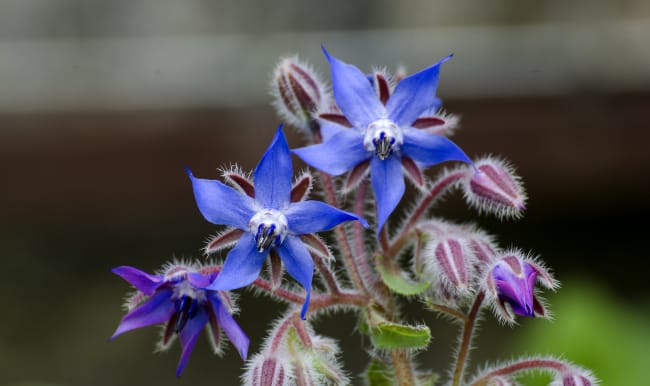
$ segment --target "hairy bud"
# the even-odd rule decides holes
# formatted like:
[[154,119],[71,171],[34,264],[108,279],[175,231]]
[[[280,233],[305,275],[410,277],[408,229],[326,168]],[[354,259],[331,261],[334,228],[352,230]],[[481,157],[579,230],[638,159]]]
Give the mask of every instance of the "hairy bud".
[[599,382],[590,372],[583,369],[573,367],[566,371],[558,374],[558,376],[550,386],[597,386]]
[[274,105],[282,119],[302,131],[309,132],[315,120],[313,114],[320,109],[329,98],[326,93],[326,87],[314,70],[309,65],[295,57],[290,57],[281,60],[275,70],[271,85],[274,98]]
[[277,357],[263,354],[257,354],[251,361],[244,378],[246,380],[244,384],[248,386],[287,386],[291,384],[286,367]]
[[464,186],[464,191],[467,202],[482,212],[492,213],[500,217],[512,217],[516,218],[520,216],[525,208],[526,194],[521,184],[520,179],[509,165],[502,160],[490,157],[479,160],[475,162],[473,171],[468,169],[468,174]]

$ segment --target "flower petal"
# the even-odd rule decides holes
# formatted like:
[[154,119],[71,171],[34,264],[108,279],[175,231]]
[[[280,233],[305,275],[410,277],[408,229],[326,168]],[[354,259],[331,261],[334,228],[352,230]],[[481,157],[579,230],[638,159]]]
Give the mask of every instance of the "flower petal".
[[285,213],[288,223],[288,227],[290,232],[298,235],[307,234],[328,230],[343,222],[347,221],[356,220],[361,222],[366,227],[368,226],[367,222],[358,215],[344,211],[338,209],[320,201],[309,200],[295,203],[293,203]]
[[324,143],[291,150],[292,152],[302,158],[304,162],[315,168],[332,175],[339,175],[344,173],[370,157],[371,153],[366,150],[363,145],[363,135],[356,131],[351,129],[343,129]]
[[182,348],[182,352],[176,371],[176,376],[179,377],[186,366],[199,334],[208,321],[208,315],[204,307],[200,306],[196,315],[192,318],[188,320],[186,324],[180,332],[179,336]]
[[357,130],[364,130],[371,122],[384,117],[386,110],[378,98],[373,88],[366,75],[360,71],[357,67],[341,61],[328,53],[324,47],[322,47],[323,52],[329,62],[331,70],[332,86],[335,101],[340,109]]
[[307,248],[297,236],[288,235],[282,244],[277,250],[283,262],[288,273],[306,289],[306,296],[305,301],[301,310],[301,317],[304,321],[309,304],[314,265],[313,260]]
[[112,340],[123,333],[134,329],[162,323],[170,319],[174,312],[174,304],[171,300],[172,293],[172,289],[163,289],[152,296],[151,298],[128,313],[123,317],[118,327],[110,339]]
[[232,250],[228,253],[222,270],[213,283],[205,288],[211,290],[230,290],[243,287],[253,282],[259,275],[263,262],[267,255],[267,251],[260,253],[257,250],[254,237],[250,232],[245,232]]
[[254,180],[256,201],[261,204],[264,208],[277,209],[281,209],[289,203],[292,181],[292,163],[290,155],[289,148],[282,130],[282,125],[280,125],[271,144],[264,154],[257,166],[254,172]]
[[386,106],[388,117],[400,126],[408,126],[412,123],[426,110],[439,102],[435,96],[439,75],[440,65],[450,59],[451,55],[442,59],[434,65],[405,78],[398,83]]
[[138,290],[142,292],[146,295],[151,296],[155,291],[163,282],[163,278],[158,275],[152,275],[130,266],[120,266],[110,271],[121,277],[132,285]]
[[404,193],[405,189],[404,177],[402,173],[401,157],[391,156],[384,160],[381,160],[377,157],[371,158],[370,166],[371,180],[377,203],[377,233],[379,233],[386,220],[396,207],[400,201]]
[[228,311],[225,306],[223,306],[215,293],[208,295],[208,298],[216,315],[216,319],[219,325],[224,331],[233,345],[237,348],[242,360],[246,360],[249,346],[249,339]]
[[248,223],[255,212],[253,199],[225,185],[219,181],[215,180],[202,179],[194,177],[190,169],[186,170],[192,182],[196,202],[199,210],[206,220],[214,224],[221,224],[235,227],[241,229],[248,229]]
[[189,272],[187,275],[187,279],[190,284],[195,288],[199,289],[207,287],[211,282],[211,274],[202,274],[198,272]]
[[401,147],[401,151],[404,156],[411,158],[419,163],[423,166],[428,166],[447,161],[462,161],[472,165],[472,163],[468,156],[455,143],[443,136],[432,134],[416,129],[407,129],[404,133],[404,142]]

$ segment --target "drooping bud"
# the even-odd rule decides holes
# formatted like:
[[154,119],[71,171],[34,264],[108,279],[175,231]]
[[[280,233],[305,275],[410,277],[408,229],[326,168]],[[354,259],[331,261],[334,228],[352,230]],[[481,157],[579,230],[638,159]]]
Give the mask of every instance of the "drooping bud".
[[589,371],[579,368],[575,367],[571,367],[569,370],[558,374],[557,378],[554,381],[550,386],[596,386],[600,383]]
[[485,273],[485,279],[484,283],[487,295],[493,303],[495,312],[498,317],[507,322],[514,322],[515,315],[530,317],[548,317],[547,313],[543,304],[535,294],[535,285],[538,281],[544,286],[550,289],[556,288],[557,284],[548,271],[533,260],[524,256],[518,251],[510,251],[503,254]]
[[470,205],[475,207],[482,212],[492,213],[500,217],[512,217],[516,218],[520,216],[525,208],[526,194],[520,182],[520,178],[515,174],[512,168],[507,163],[502,160],[491,157],[488,157],[483,159],[476,161],[473,169],[468,169],[468,176],[465,181],[464,188],[465,198]]
[[244,377],[246,386],[287,386],[291,384],[289,375],[287,374],[288,370],[284,364],[276,357],[271,355],[259,354],[252,358]]
[[282,119],[302,131],[309,132],[315,120],[314,114],[328,103],[329,98],[326,93],[326,86],[320,79],[311,66],[295,57],[283,58],[276,67],[271,85],[272,93],[274,97],[273,103]]

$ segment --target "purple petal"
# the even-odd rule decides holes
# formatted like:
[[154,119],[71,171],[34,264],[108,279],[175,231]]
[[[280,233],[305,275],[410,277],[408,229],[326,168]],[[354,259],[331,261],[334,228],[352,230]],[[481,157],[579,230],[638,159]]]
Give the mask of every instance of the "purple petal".
[[256,201],[266,208],[277,209],[281,209],[289,203],[292,180],[292,164],[289,150],[287,142],[282,130],[282,125],[280,125],[271,144],[264,154],[257,166],[254,172],[254,180]]
[[437,103],[435,94],[438,83],[440,65],[451,58],[451,56],[444,58],[432,66],[403,79],[397,85],[386,106],[388,117],[400,126],[408,126],[413,122],[426,110],[430,108]]
[[215,180],[202,179],[194,177],[191,171],[187,168],[187,172],[192,182],[196,203],[201,213],[206,220],[214,224],[221,224],[235,227],[241,229],[248,229],[248,224],[255,212],[253,199],[225,185],[219,181]]
[[364,130],[372,122],[385,116],[385,108],[379,100],[373,88],[366,75],[361,72],[358,68],[354,66],[341,61],[328,53],[323,46],[322,51],[330,63],[332,83],[334,98],[338,106],[354,127],[360,130]]
[[423,166],[428,166],[447,161],[460,161],[472,164],[471,160],[467,156],[455,143],[443,136],[428,133],[425,131],[414,129],[407,129],[404,133],[404,142],[401,147],[401,153],[405,156],[415,160]]
[[151,296],[162,283],[164,279],[159,275],[151,275],[138,269],[128,266],[120,266],[110,271],[121,277],[132,285],[138,290],[142,292],[146,295]]
[[268,252],[258,253],[254,237],[250,232],[245,232],[232,250],[228,253],[222,270],[213,283],[205,288],[211,290],[230,290],[243,287],[253,282],[259,275],[260,270]]
[[370,169],[372,184],[376,199],[377,211],[377,234],[379,232],[389,216],[400,202],[405,190],[404,177],[402,173],[401,157],[391,156],[384,160],[375,157],[371,158]]
[[175,310],[174,304],[171,300],[172,293],[172,289],[163,289],[155,294],[147,301],[131,311],[123,317],[118,327],[110,339],[112,340],[123,333],[134,329],[162,323],[170,319]]
[[214,293],[208,296],[212,305],[214,311],[219,325],[224,331],[233,345],[237,348],[242,360],[246,360],[249,346],[249,339],[225,307]]
[[208,315],[204,307],[200,306],[196,315],[188,321],[179,334],[179,336],[182,348],[182,352],[176,371],[176,376],[179,377],[186,366],[199,334],[208,321]]
[[354,214],[340,210],[322,202],[313,200],[293,203],[285,213],[288,223],[289,231],[297,235],[308,234],[328,230],[345,221],[359,220],[366,228],[368,226],[367,222],[362,218]]
[[371,153],[366,150],[363,145],[363,135],[352,129],[343,129],[331,137],[329,141],[321,144],[313,145],[292,150],[292,152],[300,157],[306,163],[315,168],[332,175],[339,175],[344,173],[370,157]]
[[195,288],[199,289],[206,288],[211,283],[212,279],[212,275],[208,274],[203,274],[196,272],[189,272],[187,275],[188,282]]
[[297,236],[289,235],[277,250],[288,273],[306,289],[306,296],[305,301],[301,310],[301,318],[305,319],[306,312],[309,305],[314,264],[311,256],[308,250],[301,240]]

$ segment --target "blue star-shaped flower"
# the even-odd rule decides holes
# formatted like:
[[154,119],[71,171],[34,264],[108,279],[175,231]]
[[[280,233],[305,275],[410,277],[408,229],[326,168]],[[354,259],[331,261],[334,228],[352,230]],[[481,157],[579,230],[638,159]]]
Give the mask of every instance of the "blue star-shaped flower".
[[288,146],[280,125],[272,143],[263,156],[253,173],[254,187],[253,197],[237,191],[216,180],[211,180],[195,178],[189,170],[197,204],[202,215],[212,224],[222,224],[240,229],[244,232],[235,246],[227,255],[221,274],[208,288],[214,290],[229,290],[243,287],[253,282],[258,276],[264,261],[272,248],[278,253],[288,273],[306,289],[306,296],[301,315],[303,320],[309,303],[314,265],[311,254],[298,236],[328,230],[345,221],[359,220],[367,227],[366,221],[354,214],[343,211],[318,201],[291,202],[292,163]]
[[165,348],[169,346],[174,335],[178,335],[182,346],[182,352],[175,375],[180,376],[188,361],[199,334],[207,324],[211,327],[207,330],[217,352],[220,335],[220,328],[224,331],[245,361],[250,341],[230,314],[229,298],[223,293],[204,289],[217,277],[217,273],[202,274],[199,269],[185,265],[170,265],[162,275],[151,275],[132,267],[126,266],[115,268],[111,271],[123,278],[138,290],[128,312],[122,319],[111,339],[133,329],[159,324],[167,323],[162,336],[161,346]]
[[329,174],[339,175],[369,160],[371,179],[377,203],[378,232],[402,198],[405,188],[402,167],[403,163],[422,167],[452,160],[471,162],[462,150],[446,137],[429,133],[414,127],[414,123],[423,113],[440,104],[435,96],[441,64],[450,58],[445,58],[432,66],[401,80],[384,104],[377,95],[368,77],[355,66],[345,63],[330,55],[323,46],[323,51],[330,64],[334,99],[353,129],[323,121],[321,127],[324,143],[292,150],[308,164]]

